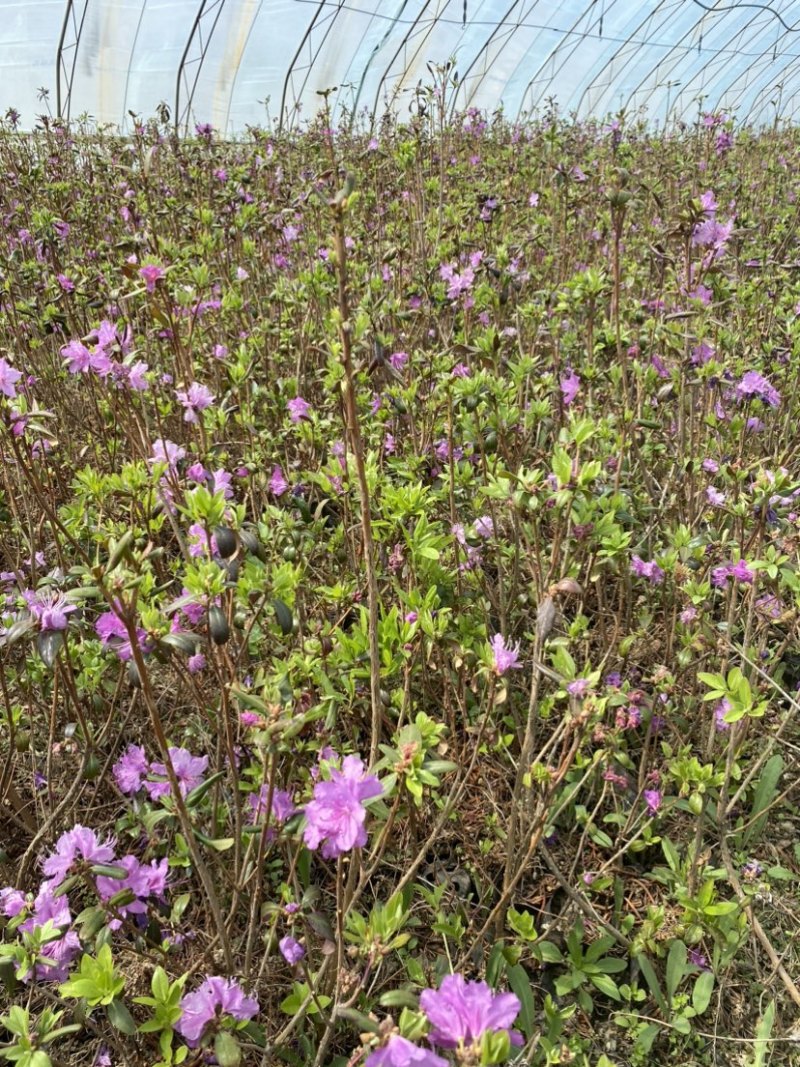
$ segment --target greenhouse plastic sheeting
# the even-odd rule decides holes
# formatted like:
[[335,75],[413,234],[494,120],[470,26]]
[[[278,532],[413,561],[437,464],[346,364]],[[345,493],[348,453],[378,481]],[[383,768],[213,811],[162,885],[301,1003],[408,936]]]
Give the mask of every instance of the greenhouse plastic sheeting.
[[1,109],[16,108],[28,128],[47,112],[74,118],[85,113],[96,121],[130,128],[132,114],[150,117],[163,102],[181,129],[208,122],[227,135],[269,122],[295,127],[312,117],[320,106],[319,90],[338,87],[333,99],[338,119],[348,115],[372,121],[388,108],[407,115],[419,86],[432,83],[428,64],[442,65],[452,58],[459,82],[449,97],[453,107],[502,108],[511,120],[539,111],[553,99],[564,113],[601,117],[624,108],[654,120],[695,119],[700,112],[721,110],[758,125],[793,116],[800,103],[800,2],[772,0],[771,4],[675,0],[407,0],[0,0]]

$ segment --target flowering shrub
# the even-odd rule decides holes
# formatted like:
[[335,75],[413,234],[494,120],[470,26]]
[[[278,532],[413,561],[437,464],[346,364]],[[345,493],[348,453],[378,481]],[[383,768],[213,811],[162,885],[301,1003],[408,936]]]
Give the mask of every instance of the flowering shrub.
[[797,756],[800,475],[795,446],[800,309],[795,233],[800,141],[793,127],[754,132],[717,113],[660,134],[622,114],[602,122],[564,122],[555,111],[520,125],[476,110],[450,116],[453,70],[436,68],[411,121],[333,129],[327,109],[294,135],[257,129],[228,144],[205,122],[181,142],[159,121],[137,122],[131,139],[44,119],[30,138],[0,121],[0,522],[0,981],[0,1058],[28,1064],[273,1064],[367,1067],[663,1063],[782,1062],[800,995],[791,926],[800,867],[791,791]]

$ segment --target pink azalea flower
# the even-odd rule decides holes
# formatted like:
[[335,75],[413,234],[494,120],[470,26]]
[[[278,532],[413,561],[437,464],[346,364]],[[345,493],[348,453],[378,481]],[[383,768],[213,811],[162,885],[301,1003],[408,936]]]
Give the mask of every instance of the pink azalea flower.
[[176,1026],[177,1031],[181,1034],[190,1046],[194,1047],[200,1041],[207,1026],[221,1015],[227,1015],[238,1021],[251,1020],[259,1011],[258,1000],[245,995],[237,981],[220,977],[207,977],[196,992],[185,995],[181,1000],[182,1016]]
[[[180,793],[184,797],[201,783],[208,766],[209,756],[195,757],[184,748],[170,746],[168,751],[179,786]],[[150,764],[149,773],[161,777],[162,781],[143,781],[144,787],[151,799],[159,799],[170,794],[171,788],[167,775],[166,766],[160,762],[154,762]]]
[[108,864],[114,859],[114,844],[113,839],[103,843],[95,831],[77,824],[73,829],[62,834],[56,843],[55,850],[44,860],[43,869],[49,880],[47,884],[52,889],[57,888],[64,880],[77,862],[82,861],[87,864]]
[[305,843],[312,850],[322,845],[323,858],[335,858],[351,849],[365,845],[368,839],[365,828],[366,811],[363,805],[365,801],[382,793],[382,786],[375,775],[365,775],[362,761],[357,756],[349,756],[344,759],[341,770],[332,767],[330,780],[317,782],[314,788],[313,799],[305,806],[306,824],[303,833]]
[[[282,824],[297,810],[294,806],[291,793],[287,791],[275,789],[272,796],[270,811],[270,821],[275,823]],[[251,822],[255,823],[264,817],[269,796],[269,786],[263,783],[258,792],[248,794],[248,804],[251,810]]]
[[305,955],[305,950],[301,944],[294,938],[290,936],[286,936],[279,941],[279,949],[286,962],[293,966],[301,961]]
[[466,981],[459,973],[444,977],[438,991],[424,990],[420,996],[420,1007],[427,1016],[432,1027],[428,1038],[436,1045],[448,1049],[458,1048],[463,1043],[466,1047],[477,1046],[485,1032],[508,1031],[513,1044],[522,1045],[521,1035],[509,1029],[520,1011],[520,1001],[513,993],[501,994],[494,993],[484,981]]
[[156,282],[165,277],[166,272],[163,267],[151,264],[143,266],[139,270],[139,275],[144,280],[146,287],[147,293],[154,293]]
[[289,488],[289,484],[286,480],[280,466],[275,464],[269,483],[269,489],[272,494],[276,496],[281,496]]
[[407,1039],[398,1034],[393,1034],[384,1046],[372,1052],[366,1060],[365,1067],[448,1067],[448,1061],[439,1056],[431,1050],[416,1045]]
[[22,373],[9,364],[4,358],[0,358],[0,393],[11,399],[15,399],[17,395],[16,384],[22,377]]
[[560,387],[563,397],[563,402],[565,406],[569,406],[575,399],[580,389],[581,383],[580,377],[570,368],[566,375],[561,378],[560,383]]
[[128,795],[135,793],[141,788],[142,780],[149,770],[149,763],[146,757],[144,748],[134,744],[130,744],[121,757],[117,760],[112,769],[112,774],[118,787],[123,794]]
[[662,801],[662,796],[660,791],[655,789],[650,790],[645,790],[643,794],[646,803],[650,814],[655,814],[660,808]]
[[311,405],[304,399],[298,396],[288,402],[287,407],[290,415],[290,419],[292,423],[296,424],[306,417],[311,409]]
[[169,468],[173,470],[177,467],[177,463],[186,456],[186,452],[182,447],[169,440],[161,438],[154,441],[150,463],[166,463]]
[[215,397],[206,386],[196,382],[192,382],[187,390],[176,390],[176,396],[185,409],[184,420],[195,424],[198,420],[198,414],[213,404]]
[[67,368],[70,374],[84,373],[90,369],[91,363],[91,354],[89,350],[81,341],[73,340],[61,348],[60,352],[62,357],[67,363]]
[[30,591],[23,594],[24,599],[31,614],[37,621],[42,632],[62,631],[66,629],[68,624],[68,614],[76,610],[76,605],[68,603],[64,594],[50,588],[43,588],[34,593]]
[[518,669],[523,666],[519,658],[520,646],[518,642],[515,646],[507,645],[504,637],[500,634],[494,634],[490,641],[493,655],[493,667],[496,674],[500,676],[510,669]]

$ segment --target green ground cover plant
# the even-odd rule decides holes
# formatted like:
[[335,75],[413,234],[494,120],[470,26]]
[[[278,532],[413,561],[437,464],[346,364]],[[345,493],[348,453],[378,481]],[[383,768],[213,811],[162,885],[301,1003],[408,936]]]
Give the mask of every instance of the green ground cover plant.
[[582,124],[552,112],[521,126],[472,110],[447,121],[450,70],[442,68],[408,120],[331,127],[324,93],[319,116],[292,135],[257,129],[229,144],[205,124],[184,140],[159,121],[138,122],[131,138],[46,119],[32,135],[0,125],[0,798],[0,1058],[27,1067],[91,1064],[436,1067],[503,1063],[635,1067],[651,1063],[767,1065],[794,1062],[798,1032],[798,633],[800,513],[800,368],[799,133],[791,127],[752,131],[717,113],[662,133],[625,118]]

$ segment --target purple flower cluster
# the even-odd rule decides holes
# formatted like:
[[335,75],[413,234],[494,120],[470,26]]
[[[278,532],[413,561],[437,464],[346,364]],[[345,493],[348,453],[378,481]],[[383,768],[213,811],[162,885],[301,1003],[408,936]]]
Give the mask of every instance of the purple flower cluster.
[[311,849],[321,848],[324,858],[335,858],[357,847],[362,847],[367,843],[365,801],[382,794],[382,786],[376,776],[365,774],[362,760],[355,756],[348,756],[343,759],[341,770],[331,766],[329,780],[316,782],[312,799],[305,807],[306,824],[303,833],[305,843]]
[[[511,1044],[519,1047],[523,1043],[520,1033],[511,1029],[521,1007],[519,999],[512,993],[494,993],[486,983],[481,981],[467,981],[460,973],[444,977],[438,990],[424,990],[420,996],[420,1008],[427,1017],[430,1027],[428,1038],[431,1044],[445,1050],[458,1050],[459,1059],[465,1062],[481,1062],[481,1045],[485,1034],[507,1033]],[[418,1046],[395,1033],[383,1047],[370,1054],[365,1067],[445,1067],[447,1061],[429,1049]]]
[[[280,789],[275,789],[272,794],[270,806],[270,821],[281,825],[296,812],[291,793]],[[269,799],[269,785],[263,784],[257,793],[248,794],[247,802],[251,810],[251,823],[255,824],[264,817]]]
[[[100,616],[95,623],[95,631],[104,646],[112,648],[120,660],[124,662],[132,659],[133,651],[130,636],[123,620],[116,611],[108,611]],[[142,628],[136,627],[136,635],[137,643],[143,654],[147,654],[151,649],[146,633]]]
[[185,995],[181,1000],[182,1017],[175,1027],[191,1047],[195,1047],[204,1035],[211,1024],[217,1025],[226,1016],[236,1021],[245,1022],[253,1018],[259,1011],[259,1004],[255,998],[246,996],[236,980],[219,977],[207,977],[197,991]]
[[735,387],[736,396],[741,399],[746,399],[755,397],[763,401],[772,408],[776,408],[780,405],[781,399],[780,394],[766,377],[755,371],[747,371]]
[[638,577],[645,578],[655,585],[661,584],[664,579],[664,570],[654,561],[644,561],[637,555],[633,555],[631,563],[631,572]]
[[727,587],[729,580],[743,584],[752,584],[755,578],[755,574],[744,560],[740,560],[735,563],[729,561],[713,569],[711,581],[713,585],[719,588]]
[[[32,902],[22,893],[10,887],[0,890],[0,911],[8,918],[16,918],[27,912],[27,916],[17,927],[18,932],[32,934],[51,923],[54,930],[61,935],[47,941],[40,950],[40,960],[34,968],[33,977],[40,981],[62,982],[67,978],[68,967],[81,952],[81,945],[77,934],[71,929],[72,915],[66,894],[57,896],[51,886],[45,882]],[[19,973],[18,977],[26,981],[30,980],[30,974]]]
[[[106,904],[118,894],[126,890],[125,903],[115,904],[108,920],[109,929],[117,930],[128,916],[145,922],[149,899],[163,900],[166,890],[168,871],[168,858],[146,864],[131,854],[116,858],[114,840],[103,840],[93,829],[77,824],[58,838],[53,849],[43,860],[42,869],[46,877],[33,900],[12,886],[0,890],[0,913],[15,921],[19,933],[33,933],[50,923],[53,934],[40,949],[33,976],[41,981],[65,981],[70,963],[82,952],[78,934],[71,928],[73,919],[64,883],[72,875],[90,876],[95,865],[115,865],[119,877],[97,873],[95,886],[100,904]],[[20,973],[19,977],[27,981],[31,975]]]
[[[143,788],[152,800],[157,800],[170,794],[170,786],[165,765],[158,761],[148,761],[143,747],[131,743],[112,769],[112,773],[119,790],[126,795],[133,795]],[[179,790],[184,797],[201,783],[209,762],[208,756],[196,757],[184,748],[170,746],[168,751],[179,785]]]
[[149,387],[146,375],[149,369],[145,361],[126,362],[126,358],[133,350],[133,337],[129,326],[121,332],[111,320],[104,320],[83,340],[71,340],[61,348],[61,355],[70,374],[75,375],[92,372],[102,379],[109,379],[119,386],[126,386],[134,391],[145,392]]

